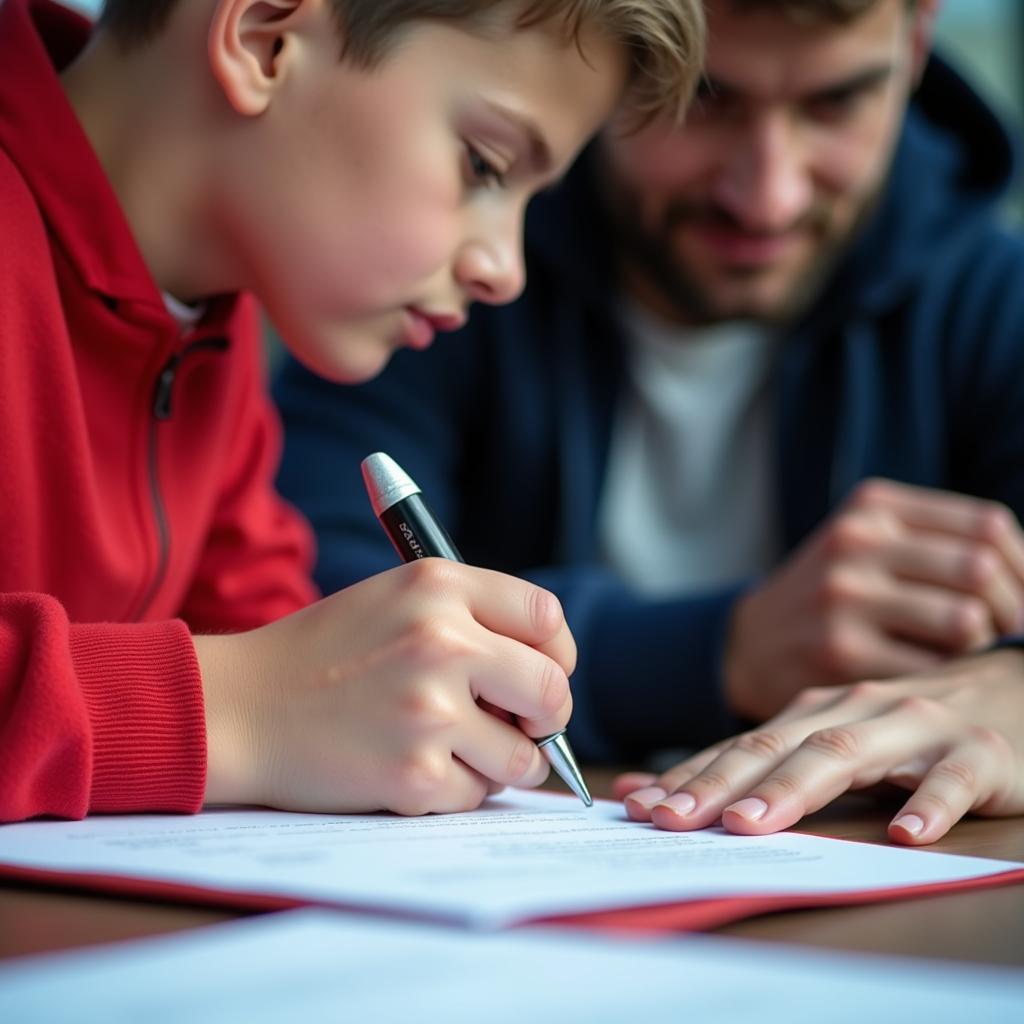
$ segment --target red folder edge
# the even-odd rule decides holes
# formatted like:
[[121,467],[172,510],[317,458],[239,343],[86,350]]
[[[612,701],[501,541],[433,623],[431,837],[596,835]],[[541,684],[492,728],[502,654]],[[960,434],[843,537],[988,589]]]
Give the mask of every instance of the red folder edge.
[[[941,895],[954,892],[1024,883],[1024,868],[1013,868],[1004,872],[966,880],[832,894],[806,894],[730,897],[533,918],[520,925],[556,925],[620,933],[656,933],[709,930],[735,921],[776,911],[866,904]],[[362,913],[372,913],[397,918],[437,919],[429,917],[336,902],[221,890],[129,876],[44,870],[0,863],[0,880],[102,894],[252,912],[270,912],[309,906],[326,906]]]
[[1024,868],[1014,868],[997,874],[963,880],[872,890],[858,890],[839,893],[729,897],[556,916],[534,920],[531,924],[555,924],[617,932],[644,932],[699,931],[710,930],[739,920],[777,911],[879,903],[941,895],[954,892],[1024,883]]

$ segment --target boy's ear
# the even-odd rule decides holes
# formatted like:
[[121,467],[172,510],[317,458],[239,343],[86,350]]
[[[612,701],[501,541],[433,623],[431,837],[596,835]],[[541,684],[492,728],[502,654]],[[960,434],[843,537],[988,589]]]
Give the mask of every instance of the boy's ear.
[[237,113],[247,116],[258,116],[265,111],[281,79],[282,71],[295,46],[294,29],[304,20],[309,8],[323,6],[316,0],[218,0],[212,17],[207,44],[210,67],[228,102]]

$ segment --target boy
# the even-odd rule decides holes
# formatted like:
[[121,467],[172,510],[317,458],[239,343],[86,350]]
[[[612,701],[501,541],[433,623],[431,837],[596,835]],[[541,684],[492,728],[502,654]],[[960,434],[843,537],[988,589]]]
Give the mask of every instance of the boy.
[[[311,606],[309,535],[270,489],[279,437],[262,391],[257,320],[247,290],[259,296],[299,359],[336,381],[359,381],[376,374],[396,347],[426,348],[436,331],[461,325],[471,301],[508,302],[522,289],[519,227],[527,198],[559,175],[627,88],[639,114],[679,113],[693,81],[702,25],[696,0],[555,0],[472,3],[461,0],[109,0],[91,40],[86,22],[46,0],[6,0],[0,7],[0,456],[6,479],[0,514],[0,820],[146,810],[195,811],[205,802],[244,802],[331,812],[387,809],[410,814],[475,807],[495,786],[538,784],[546,769],[529,739],[565,726],[575,649],[556,599],[521,580],[434,560],[396,569]],[[478,701],[519,717],[521,730],[485,710]]]

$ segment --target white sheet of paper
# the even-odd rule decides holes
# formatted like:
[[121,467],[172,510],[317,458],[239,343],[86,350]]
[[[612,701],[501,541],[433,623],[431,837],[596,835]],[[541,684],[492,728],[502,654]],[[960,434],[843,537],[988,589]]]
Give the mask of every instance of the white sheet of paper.
[[691,1024],[811,1024],[881,1020],[955,1024],[1021,1020],[1024,1013],[1024,973],[1001,969],[790,950],[708,937],[615,943],[596,937],[529,929],[509,934],[481,935],[437,927],[381,921],[325,911],[295,911],[144,942],[15,962],[0,968],[0,1021],[90,1024],[200,1022],[259,1024],[271,1021],[442,1021],[446,1024],[572,1024],[687,1022]]
[[78,822],[42,822],[0,826],[0,863],[54,870],[124,875],[236,892],[251,892],[437,917],[494,929],[548,915],[728,896],[791,894],[834,894],[955,881],[1001,873],[1024,865],[889,846],[877,846],[792,833],[742,838],[715,828],[693,833],[668,833],[627,820],[620,804],[600,800],[589,811],[575,800],[555,794],[517,792],[491,799],[477,812],[410,819],[387,815],[329,816],[248,810],[213,810],[194,817],[162,816],[101,817]]

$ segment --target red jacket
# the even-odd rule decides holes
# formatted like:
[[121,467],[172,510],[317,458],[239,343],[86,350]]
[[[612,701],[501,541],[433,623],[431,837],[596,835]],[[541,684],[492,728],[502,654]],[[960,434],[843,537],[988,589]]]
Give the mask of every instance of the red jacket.
[[308,576],[313,548],[308,528],[271,488],[279,452],[279,428],[265,393],[258,314],[250,298],[217,299],[197,329],[183,336],[143,262],[116,198],[62,90],[57,73],[87,41],[89,23],[46,0],[5,0],[0,6],[0,822],[44,815],[80,817],[92,811],[196,811],[205,790],[206,752],[201,680],[190,634],[251,628],[296,610],[316,597]]

